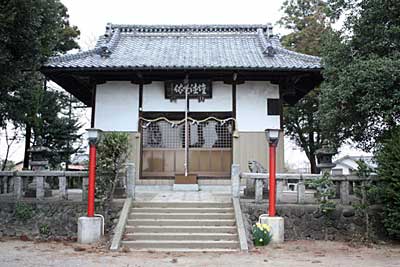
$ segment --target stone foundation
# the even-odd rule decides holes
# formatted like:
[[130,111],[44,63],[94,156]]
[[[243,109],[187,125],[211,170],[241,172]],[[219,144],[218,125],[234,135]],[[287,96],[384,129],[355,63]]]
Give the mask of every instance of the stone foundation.
[[[338,206],[337,209],[328,216],[323,216],[318,209],[318,205],[307,205],[287,204],[285,205],[277,205],[277,216],[284,217],[284,227],[285,231],[284,236],[285,240],[303,240],[307,239],[318,240],[332,240],[349,241],[364,236],[365,230],[365,219],[357,215],[355,209],[351,206]],[[268,205],[266,202],[259,204],[245,200],[241,200],[242,211],[245,223],[246,232],[249,244],[252,246],[251,231],[252,225],[256,223],[260,215],[267,213]],[[375,239],[384,239],[387,237],[382,224],[381,209],[378,207],[373,207],[369,210],[372,232]]]
[[[77,238],[77,228],[78,218],[86,215],[87,202],[69,202],[65,201],[51,202],[42,201],[40,202],[0,202],[0,237],[5,236],[16,237],[25,236],[31,239],[73,238]],[[106,234],[111,232],[117,221],[123,203],[113,203],[105,228]],[[96,202],[96,213],[103,214],[103,208]]]

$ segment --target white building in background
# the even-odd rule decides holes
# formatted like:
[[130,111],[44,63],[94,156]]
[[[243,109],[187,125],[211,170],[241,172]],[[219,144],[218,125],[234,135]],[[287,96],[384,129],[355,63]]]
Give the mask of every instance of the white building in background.
[[357,161],[361,160],[365,162],[367,166],[374,170],[377,166],[372,156],[352,156],[346,155],[334,161],[336,165],[332,170],[332,174],[341,174],[346,175],[354,173],[358,168],[358,166]]

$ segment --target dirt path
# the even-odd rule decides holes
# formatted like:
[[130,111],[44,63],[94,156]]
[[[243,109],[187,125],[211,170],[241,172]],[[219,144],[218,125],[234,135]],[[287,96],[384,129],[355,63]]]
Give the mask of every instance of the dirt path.
[[36,243],[29,241],[24,242],[19,240],[2,240],[0,244],[0,266],[12,267],[17,266],[61,266],[65,267],[74,266],[122,266],[127,267],[158,266],[228,266],[271,266],[278,267],[282,266],[297,267],[308,266],[363,267],[376,266],[383,267],[400,266],[400,246],[387,245],[383,246],[354,248],[345,243],[335,242],[309,241],[297,241],[287,242],[280,246],[271,246],[254,250],[249,253],[230,253],[226,254],[210,253],[193,253],[189,254],[181,253],[128,252],[112,253],[100,247],[81,246],[75,243],[58,242]]

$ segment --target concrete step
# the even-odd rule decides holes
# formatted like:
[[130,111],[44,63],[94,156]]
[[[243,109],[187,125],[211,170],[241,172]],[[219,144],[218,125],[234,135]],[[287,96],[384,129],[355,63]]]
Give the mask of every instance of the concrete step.
[[232,203],[230,202],[137,202],[133,203],[133,208],[232,208]]
[[235,224],[235,220],[231,219],[223,219],[219,220],[207,219],[171,219],[128,219],[127,221],[127,225],[142,225],[151,226],[149,225],[158,226],[234,226]]
[[136,226],[127,225],[125,229],[125,233],[227,233],[236,234],[237,230],[235,226],[150,226],[146,225]]
[[209,208],[205,207],[199,208],[187,208],[183,207],[179,208],[174,208],[170,207],[170,208],[149,207],[144,207],[140,208],[138,207],[134,207],[136,208],[131,208],[131,213],[233,213],[234,211],[232,207],[226,208]]
[[166,252],[185,253],[230,253],[234,253],[238,252],[238,249],[224,249],[220,248],[216,249],[198,249],[178,248],[155,248],[157,249],[149,248],[130,248],[131,251],[142,252]]
[[137,213],[130,213],[129,218],[130,219],[159,219],[157,220],[164,219],[177,219],[175,220],[182,219],[184,220],[197,219],[222,220],[225,219],[234,219],[235,217],[234,213],[179,213],[141,213],[135,212]]
[[167,240],[137,240],[133,241],[123,241],[120,243],[124,246],[131,248],[137,248],[144,249],[142,248],[152,249],[156,249],[160,248],[165,249],[174,249],[178,248],[183,249],[238,249],[239,245],[238,241],[222,241],[188,240],[173,241]]
[[125,234],[123,240],[162,240],[169,240],[173,241],[178,240],[201,240],[216,241],[220,241],[224,240],[226,241],[233,240],[238,241],[238,237],[237,234],[225,233],[178,233],[170,232],[168,233],[129,233]]

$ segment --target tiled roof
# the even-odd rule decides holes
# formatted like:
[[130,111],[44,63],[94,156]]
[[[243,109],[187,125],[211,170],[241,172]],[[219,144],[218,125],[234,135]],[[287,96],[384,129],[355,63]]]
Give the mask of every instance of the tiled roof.
[[105,35],[99,38],[95,48],[91,50],[52,58],[45,64],[46,68],[122,69],[252,69],[271,70],[300,69],[321,69],[320,58],[290,51],[282,47],[278,38],[272,35],[272,28],[271,24],[263,25],[118,25],[108,24]]

